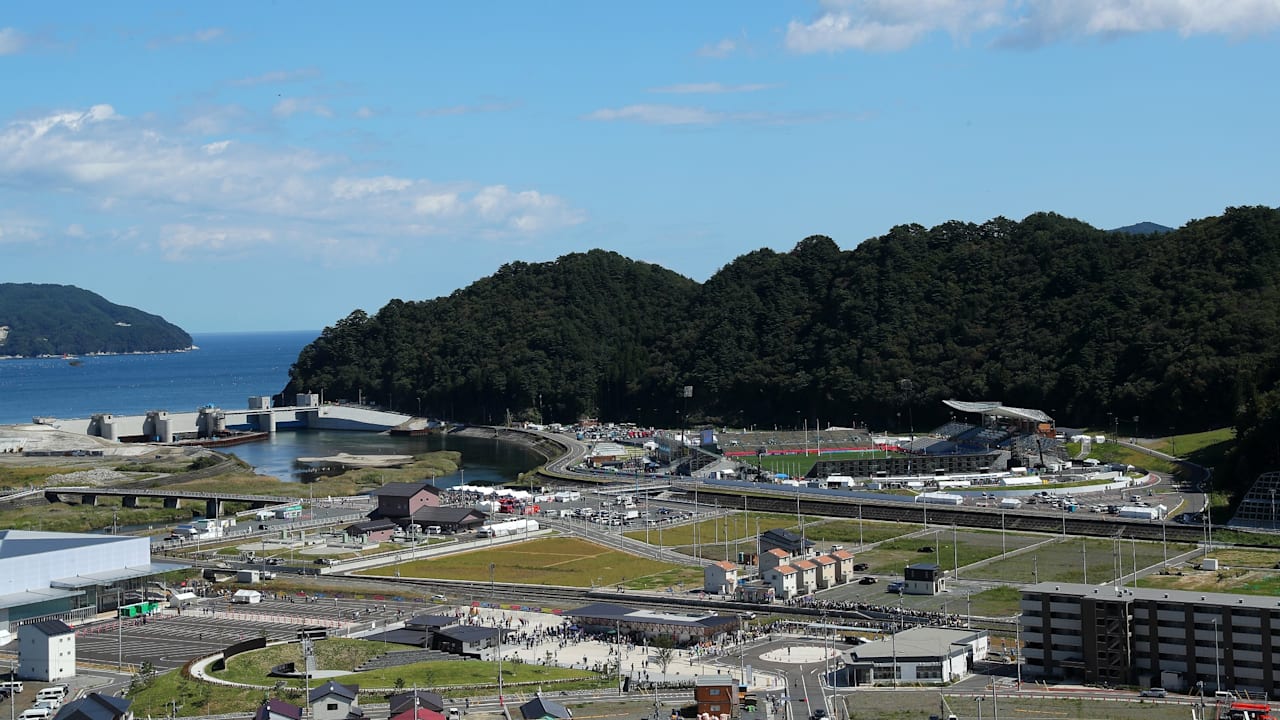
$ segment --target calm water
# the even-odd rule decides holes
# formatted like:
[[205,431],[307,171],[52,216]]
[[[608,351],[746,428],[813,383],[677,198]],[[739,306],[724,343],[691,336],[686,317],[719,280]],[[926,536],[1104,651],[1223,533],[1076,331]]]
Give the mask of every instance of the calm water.
[[[318,332],[278,332],[270,333],[225,333],[193,335],[198,351],[168,354],[85,357],[77,367],[61,359],[0,360],[0,424],[27,423],[35,416],[66,418],[87,417],[94,413],[141,414],[149,410],[190,411],[210,403],[226,409],[246,409],[249,396],[278,394],[287,383],[289,368],[301,350]],[[540,457],[524,448],[490,441],[452,437],[398,438],[369,433],[319,432],[280,432],[269,441],[228,448],[262,473],[286,479],[297,476],[294,461],[297,457],[335,454],[339,452],[406,454],[444,448],[463,452],[464,472],[438,483],[442,486],[457,484],[464,474],[467,483],[505,482],[540,463]]]

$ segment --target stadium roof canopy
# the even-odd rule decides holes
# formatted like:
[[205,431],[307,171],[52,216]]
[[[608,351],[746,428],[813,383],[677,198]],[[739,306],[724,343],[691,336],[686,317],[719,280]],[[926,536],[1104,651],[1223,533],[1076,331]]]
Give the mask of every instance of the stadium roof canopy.
[[943,400],[944,404],[951,408],[961,412],[974,413],[1042,423],[1052,423],[1052,418],[1042,411],[1037,410],[1005,406],[997,401],[977,401]]

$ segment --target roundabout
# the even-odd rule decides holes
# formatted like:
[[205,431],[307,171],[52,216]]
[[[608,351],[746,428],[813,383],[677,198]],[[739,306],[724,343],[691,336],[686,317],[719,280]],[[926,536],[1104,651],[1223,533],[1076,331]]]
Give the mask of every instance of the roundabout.
[[827,647],[808,645],[797,645],[777,648],[758,655],[761,659],[772,663],[787,664],[807,664],[827,661],[840,656],[836,650]]

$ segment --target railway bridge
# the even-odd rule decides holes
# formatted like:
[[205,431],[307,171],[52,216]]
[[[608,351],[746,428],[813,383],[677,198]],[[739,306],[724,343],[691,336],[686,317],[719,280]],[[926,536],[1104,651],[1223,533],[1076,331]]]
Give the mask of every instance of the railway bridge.
[[100,496],[117,496],[122,498],[122,506],[131,508],[137,507],[139,498],[161,499],[165,508],[180,508],[182,501],[203,501],[205,505],[205,517],[216,517],[222,514],[223,504],[229,502],[242,502],[258,508],[299,501],[297,497],[231,493],[167,490],[135,488],[65,487],[55,487],[44,490],[45,499],[49,502],[64,502],[64,497],[78,497],[80,504],[96,505]]

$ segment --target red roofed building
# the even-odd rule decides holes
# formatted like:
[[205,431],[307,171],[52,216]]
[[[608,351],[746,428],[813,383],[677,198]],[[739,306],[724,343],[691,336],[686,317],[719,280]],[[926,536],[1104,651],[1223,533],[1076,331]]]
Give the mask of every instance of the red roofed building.
[[760,556],[759,569],[762,574],[767,570],[775,568],[781,565],[785,565],[790,563],[792,556],[785,550],[775,548],[764,552]]
[[827,589],[835,586],[837,582],[836,573],[837,560],[828,555],[818,555],[812,561],[817,567],[816,580],[818,589]]
[[813,561],[801,559],[793,562],[790,564],[800,572],[797,581],[797,592],[802,595],[812,594],[818,589],[817,580],[817,573],[818,567]]
[[851,552],[841,549],[830,552],[830,556],[837,561],[836,568],[836,578],[838,583],[842,584],[853,582],[853,574],[854,556]]
[[798,594],[800,571],[791,565],[781,565],[762,572],[762,579],[770,584],[774,588],[775,597],[784,600],[794,597]]
[[721,595],[732,595],[738,583],[739,568],[735,563],[728,561],[719,561],[704,567],[704,592]]

